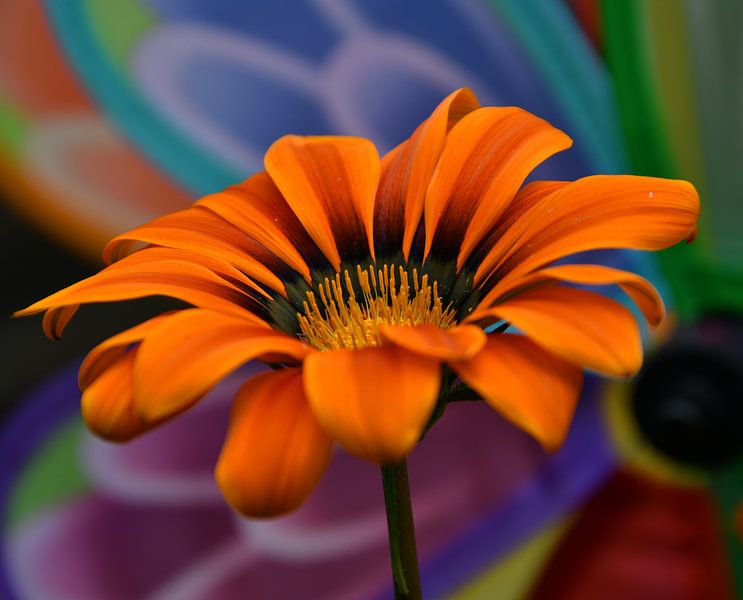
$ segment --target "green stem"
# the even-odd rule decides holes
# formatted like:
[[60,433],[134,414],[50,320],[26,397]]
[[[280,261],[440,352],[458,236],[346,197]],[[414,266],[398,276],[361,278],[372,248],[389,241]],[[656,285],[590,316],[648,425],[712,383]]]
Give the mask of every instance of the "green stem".
[[422,596],[418,566],[414,525],[406,461],[397,464],[383,465],[381,469],[389,536],[391,558],[395,596],[396,600],[421,600]]

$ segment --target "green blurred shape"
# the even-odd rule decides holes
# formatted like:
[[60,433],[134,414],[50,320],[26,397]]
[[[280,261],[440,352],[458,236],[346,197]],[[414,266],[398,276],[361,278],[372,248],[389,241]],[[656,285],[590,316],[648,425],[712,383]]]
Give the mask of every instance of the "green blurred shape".
[[[656,0],[643,3],[645,18],[650,66],[653,80],[657,83],[658,98],[666,125],[667,140],[674,165],[679,175],[695,184],[702,197],[706,197],[706,184],[702,159],[701,136],[698,120],[698,108],[694,89],[689,34],[683,4],[677,0]],[[702,221],[707,216],[706,212],[701,215]]]
[[129,55],[135,44],[142,38],[143,34],[152,28],[156,21],[153,11],[139,0],[84,0],[85,11],[100,46],[105,52],[112,64],[123,74],[127,74],[129,66]]
[[88,483],[79,465],[78,451],[79,441],[84,429],[79,418],[75,417],[65,424],[40,446],[36,453],[25,467],[15,484],[5,516],[6,527],[14,527],[25,521],[44,509],[61,504],[85,494],[89,489]]
[[[739,239],[741,229],[735,225],[720,229],[719,220],[739,220],[731,203],[721,201],[709,167],[710,158],[705,145],[703,152],[705,160],[696,162],[691,147],[699,136],[695,129],[700,117],[710,110],[698,89],[691,85],[688,46],[682,36],[689,27],[688,14],[685,20],[679,2],[660,0],[650,3],[639,0],[601,0],[601,14],[606,57],[615,81],[617,102],[633,169],[639,174],[692,180],[702,191],[702,215],[699,239],[692,246],[678,245],[660,254],[661,263],[673,291],[675,307],[683,320],[691,320],[703,313],[721,312],[743,312],[743,254],[738,254],[738,263],[727,260],[720,249],[729,238],[727,230],[737,228]],[[698,62],[693,74],[696,82],[702,66]],[[725,113],[718,107],[717,119],[725,119]],[[664,111],[664,102],[675,107]],[[677,143],[681,144],[676,153],[671,150]],[[702,140],[705,135],[702,121]]]
[[17,155],[19,153],[27,134],[28,126],[22,114],[17,110],[4,98],[0,94],[0,150],[5,154]]
[[709,197],[708,220],[713,236],[714,257],[723,265],[735,269],[740,274],[743,270],[743,35],[743,2],[726,0],[687,0],[683,3],[686,7],[694,68],[694,80],[699,108],[704,165]]
[[642,7],[640,0],[601,0],[601,14],[606,58],[615,81],[615,93],[633,170],[640,174],[669,177],[675,170],[666,141],[667,134],[660,110],[657,93],[649,63],[646,59],[648,52],[647,35],[644,27]]

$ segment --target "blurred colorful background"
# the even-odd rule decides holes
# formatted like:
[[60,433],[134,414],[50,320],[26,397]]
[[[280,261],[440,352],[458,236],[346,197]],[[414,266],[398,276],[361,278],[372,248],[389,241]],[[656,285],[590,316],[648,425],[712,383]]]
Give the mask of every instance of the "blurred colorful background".
[[406,137],[445,95],[462,85],[473,87],[484,104],[519,105],[549,120],[573,136],[575,147],[541,166],[536,178],[574,179],[588,174],[626,172],[691,180],[701,192],[703,210],[697,242],[654,256],[618,251],[601,253],[604,261],[644,273],[662,290],[672,317],[660,332],[646,332],[647,365],[634,382],[588,380],[568,443],[553,457],[482,405],[454,404],[410,459],[425,597],[469,599],[724,599],[743,596],[743,319],[743,3],[725,0],[313,0],[4,0],[0,5],[0,218],[4,276],[0,392],[1,598],[93,600],[170,599],[378,599],[391,597],[382,494],[376,468],[338,452],[317,494],[294,516],[271,521],[240,521],[223,504],[211,477],[236,379],[230,379],[189,415],[124,446],[105,444],[86,433],[79,416],[75,369],[93,343],[168,306],[159,300],[87,308],[56,345],[42,337],[38,320],[10,320],[10,313],[98,269],[102,245],[113,235],[238,181],[260,167],[262,154],[273,139],[285,133],[367,135],[383,153]]

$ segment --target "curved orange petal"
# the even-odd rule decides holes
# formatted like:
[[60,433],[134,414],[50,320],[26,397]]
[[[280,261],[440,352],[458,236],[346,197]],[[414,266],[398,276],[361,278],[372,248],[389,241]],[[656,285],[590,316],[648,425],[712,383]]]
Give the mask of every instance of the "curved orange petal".
[[222,259],[192,251],[183,249],[153,246],[148,246],[129,255],[106,267],[105,271],[112,272],[118,269],[154,262],[171,261],[188,263],[205,268],[229,282],[233,283],[242,288],[249,288],[250,293],[256,292],[266,298],[272,297],[249,277],[230,263]]
[[585,285],[607,285],[618,284],[637,305],[643,313],[649,323],[653,326],[659,325],[665,314],[665,309],[663,301],[655,287],[646,279],[632,272],[599,265],[567,264],[539,270],[522,277],[499,283],[484,297],[480,305],[484,307],[498,303],[499,299],[509,296],[518,294],[520,289],[525,289],[551,281],[570,282]]
[[434,242],[448,248],[460,248],[456,264],[459,269],[477,244],[503,213],[530,172],[540,163],[553,154],[570,146],[572,142],[568,136],[545,121],[517,107],[486,107],[471,112],[455,125],[447,137],[444,149],[430,183],[425,202],[426,245],[425,254],[429,253]]
[[263,359],[273,362],[300,362],[312,349],[297,339],[269,328],[259,327],[239,317],[202,309],[181,310],[165,320],[150,332],[140,345],[135,366],[134,393],[136,411],[146,421],[155,421],[187,409],[226,376],[248,361],[255,359]]
[[503,279],[523,275],[562,257],[582,251],[607,248],[629,248],[643,250],[659,250],[694,236],[699,212],[699,198],[695,189],[689,182],[648,177],[617,175],[600,175],[581,179],[566,185],[537,204],[523,216],[528,225],[514,246],[505,254],[500,247],[494,247],[482,261],[475,275],[475,284],[490,275],[494,268],[504,275]]
[[312,410],[324,429],[350,453],[365,459],[379,463],[394,463],[404,458],[416,444],[435,406],[440,384],[440,363],[394,346],[386,346],[352,350],[342,350],[313,353],[306,358],[304,366],[305,389]]
[[260,374],[249,380],[238,392],[230,418],[229,430],[215,470],[216,480],[226,499],[234,509],[248,517],[271,517],[290,512],[299,506],[316,486],[330,461],[332,441],[318,424],[309,407],[304,393],[301,370],[285,369]]
[[172,248],[185,250],[224,261],[234,266],[253,279],[280,293],[285,294],[285,287],[278,275],[288,271],[288,267],[277,256],[214,213],[204,208],[195,207],[166,215],[113,238],[104,249],[104,259],[108,264],[123,255],[130,254],[142,242]]
[[105,340],[92,349],[85,358],[78,371],[78,383],[80,388],[84,389],[88,387],[117,360],[126,353],[129,347],[138,343],[164,320],[174,313],[168,312],[157,316],[128,329]]
[[72,305],[64,306],[47,310],[42,319],[42,329],[47,338],[54,340],[60,340],[64,330],[74,316],[80,308],[79,304]]
[[[265,322],[248,309],[261,307],[246,292],[199,264],[177,260],[162,260],[140,261],[138,256],[147,252],[143,250],[114,264],[93,276],[66,288],[18,312],[13,316],[25,316],[51,309],[55,310],[80,304],[119,301],[161,295],[179,299],[199,307],[235,314],[257,326],[266,326]],[[54,327],[61,335],[61,321]]]
[[561,181],[533,181],[523,186],[517,193],[485,237],[469,258],[467,262],[472,270],[478,270],[481,264],[487,259],[491,265],[495,264],[512,249],[526,230],[532,221],[527,215],[533,214],[532,208],[549,196],[571,182]]
[[90,430],[97,435],[108,440],[120,442],[126,441],[145,431],[151,427],[140,419],[133,408],[132,387],[132,376],[136,350],[130,350],[119,355],[108,364],[106,369],[91,383],[83,389],[81,405],[83,419]]
[[490,405],[517,426],[531,434],[548,450],[555,450],[561,446],[569,429],[582,384],[582,372],[580,368],[553,355],[525,337],[507,334],[491,334],[483,350],[467,361],[449,363],[453,370]]
[[[251,288],[262,294],[266,294],[239,271],[229,264],[216,259],[171,248],[145,248],[134,255],[127,257],[117,265],[112,265],[105,270],[110,273],[120,268],[160,260],[186,262],[203,266],[213,272]],[[53,340],[59,340],[67,326],[80,308],[80,304],[62,304],[62,305],[47,309],[42,322],[42,327],[46,336]],[[93,283],[101,273],[95,275],[66,288],[57,293],[66,291],[84,282]],[[17,317],[38,313],[40,310],[31,311],[32,306],[17,312],[12,316]],[[245,312],[246,318],[252,318],[258,325],[264,321],[256,316]],[[46,302],[47,298],[41,302]]]
[[336,270],[340,271],[341,251],[344,259],[365,253],[363,239],[367,242],[368,250],[374,258],[373,233],[374,202],[380,173],[380,162],[375,146],[364,138],[332,136],[302,136],[287,135],[274,142],[266,153],[264,161],[268,173],[309,234]]
[[219,215],[272,252],[309,282],[311,277],[307,261],[316,263],[323,256],[266,171],[252,176],[241,183],[214,194],[202,198],[196,204]]
[[479,327],[472,325],[461,325],[447,329],[443,329],[434,325],[424,324],[413,326],[403,326],[383,325],[379,327],[379,333],[384,340],[417,354],[431,358],[442,360],[465,360],[480,351],[485,344],[487,336]]
[[630,376],[638,371],[642,363],[642,349],[639,328],[631,312],[619,303],[595,293],[569,287],[550,285],[527,291],[489,309],[480,310],[466,319],[472,321],[495,316],[509,322],[540,345],[569,361],[603,373],[618,376]]
[[479,107],[479,102],[473,92],[466,87],[454,92],[442,101],[429,117],[415,131],[412,136],[383,157],[380,180],[376,198],[374,227],[377,251],[392,255],[402,249],[403,256],[408,259],[410,249],[422,215],[426,191],[435,167],[443,149],[447,133],[464,116]]

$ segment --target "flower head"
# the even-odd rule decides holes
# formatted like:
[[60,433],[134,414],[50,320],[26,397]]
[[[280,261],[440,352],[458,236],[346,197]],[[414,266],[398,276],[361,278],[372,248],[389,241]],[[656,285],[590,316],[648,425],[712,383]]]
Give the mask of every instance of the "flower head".
[[[663,303],[651,283],[632,273],[598,265],[553,263],[564,256],[599,248],[661,249],[694,236],[699,207],[696,191],[688,182],[631,176],[595,176],[573,181],[523,181],[540,162],[571,145],[569,137],[540,118],[518,108],[480,107],[472,92],[464,88],[448,96],[407,140],[380,159],[371,141],[355,137],[282,137],[267,150],[264,171],[237,185],[199,200],[192,208],[159,218],[113,239],[104,250],[106,269],[21,311],[21,316],[45,311],[43,326],[48,336],[58,338],[80,304],[166,294],[194,306],[156,317],[109,339],[91,351],[80,369],[83,415],[92,431],[117,442],[129,439],[193,406],[208,390],[247,361],[258,359],[277,368],[249,379],[235,398],[229,430],[215,473],[228,502],[246,515],[267,516],[292,510],[306,498],[327,467],[333,442],[362,458],[382,463],[399,461],[412,450],[457,379],[550,450],[559,447],[566,435],[582,381],[582,367],[616,376],[632,376],[642,363],[639,329],[631,313],[616,301],[569,284],[620,285],[654,326],[663,318]],[[497,323],[513,326],[523,334],[490,332]]]

